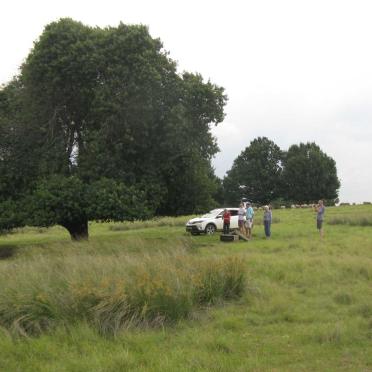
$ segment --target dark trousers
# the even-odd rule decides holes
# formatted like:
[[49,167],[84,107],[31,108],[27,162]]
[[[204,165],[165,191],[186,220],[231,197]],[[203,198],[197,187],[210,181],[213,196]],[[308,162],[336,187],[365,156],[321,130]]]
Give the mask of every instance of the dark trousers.
[[264,221],[264,223],[265,233],[266,237],[270,237],[271,235],[271,222],[269,221]]
[[223,227],[223,233],[225,234],[229,234],[230,224],[230,222],[224,222]]

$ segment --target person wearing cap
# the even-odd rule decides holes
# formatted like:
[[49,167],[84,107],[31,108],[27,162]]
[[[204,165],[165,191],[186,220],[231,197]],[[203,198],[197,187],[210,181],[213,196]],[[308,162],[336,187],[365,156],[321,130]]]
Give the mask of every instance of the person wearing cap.
[[251,239],[252,237],[253,221],[254,215],[254,211],[252,207],[250,202],[247,202],[246,217],[245,225],[246,235],[248,239]]

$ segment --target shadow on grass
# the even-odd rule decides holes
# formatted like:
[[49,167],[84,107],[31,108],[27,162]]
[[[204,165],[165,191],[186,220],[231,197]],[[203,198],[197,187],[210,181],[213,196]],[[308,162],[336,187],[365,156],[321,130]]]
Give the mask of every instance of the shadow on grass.
[[10,245],[6,246],[0,246],[0,260],[3,260],[8,259],[14,256],[16,253],[18,249],[18,247],[13,245]]

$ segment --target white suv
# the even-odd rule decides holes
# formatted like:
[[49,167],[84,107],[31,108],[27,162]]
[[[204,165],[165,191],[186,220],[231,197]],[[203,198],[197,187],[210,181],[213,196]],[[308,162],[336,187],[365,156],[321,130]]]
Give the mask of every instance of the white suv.
[[[186,231],[194,235],[197,235],[201,233],[205,233],[210,235],[214,234],[218,230],[223,230],[223,219],[224,207],[219,209],[215,209],[204,215],[200,217],[189,220],[186,224]],[[238,229],[238,214],[239,208],[225,208],[230,212],[231,216],[230,225],[230,229]]]

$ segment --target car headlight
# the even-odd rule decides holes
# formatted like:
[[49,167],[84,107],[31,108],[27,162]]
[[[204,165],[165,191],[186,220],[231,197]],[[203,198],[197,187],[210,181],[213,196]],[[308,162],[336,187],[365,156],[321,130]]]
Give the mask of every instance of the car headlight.
[[196,221],[190,222],[188,223],[193,225],[202,223],[204,221],[198,220]]

